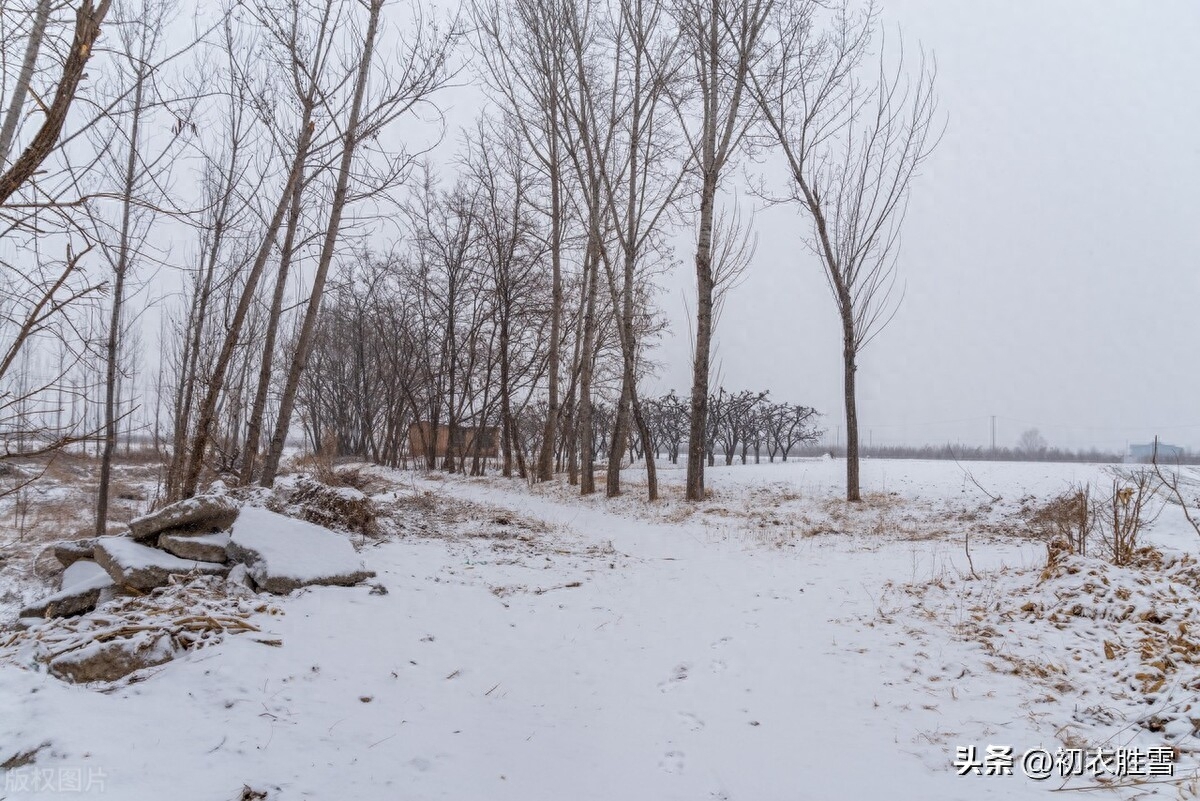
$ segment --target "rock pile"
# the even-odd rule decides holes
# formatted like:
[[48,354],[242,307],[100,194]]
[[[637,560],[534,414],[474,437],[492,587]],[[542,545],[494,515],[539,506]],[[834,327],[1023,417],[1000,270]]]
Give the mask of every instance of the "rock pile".
[[174,577],[227,576],[236,569],[235,579],[248,576],[250,586],[274,593],[286,593],[307,585],[353,585],[374,575],[365,566],[346,537],[323,527],[258,508],[241,508],[231,496],[215,493],[180,501],[132,521],[126,534],[60,542],[52,547],[54,555],[65,569],[59,591],[20,610],[21,619],[63,617],[85,613],[123,592],[144,593],[171,583]]
[[[170,505],[131,522],[127,533],[57,543],[50,550],[64,568],[59,591],[22,609],[19,617],[32,643],[67,632],[66,644],[51,651],[41,648],[35,660],[46,662],[52,675],[73,682],[114,681],[140,669],[162,664],[204,636],[258,629],[237,615],[216,614],[219,605],[199,614],[185,610],[195,586],[224,604],[242,596],[255,597],[253,590],[282,594],[311,585],[351,586],[372,577],[347,537],[319,525],[254,507],[241,507],[228,495],[215,492]],[[0,652],[17,648],[18,636],[0,644]]]

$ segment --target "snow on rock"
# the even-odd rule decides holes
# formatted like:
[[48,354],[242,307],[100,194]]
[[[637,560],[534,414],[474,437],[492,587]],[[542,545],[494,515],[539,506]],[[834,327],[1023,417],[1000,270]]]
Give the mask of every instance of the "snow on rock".
[[97,580],[108,578],[111,584],[111,578],[104,569],[90,558],[77,561],[65,569],[62,575],[60,587],[64,590],[91,583]]
[[375,575],[365,566],[347,538],[320,526],[291,518],[259,508],[246,507],[233,525],[228,551],[232,558],[247,565],[249,574],[256,584],[270,592],[283,594],[309,584],[350,586]]
[[116,584],[144,591],[166,585],[171,575],[202,574],[225,575],[228,571],[227,567],[207,562],[183,559],[123,537],[106,537],[98,540],[95,549],[96,560],[108,573]]
[[232,585],[253,589],[252,582],[249,575],[248,569],[245,564],[239,563],[232,567],[226,579]]
[[175,650],[169,636],[164,632],[140,631],[130,637],[104,641],[95,641],[85,646],[54,658],[49,663],[49,671],[58,678],[77,683],[100,681],[115,681],[137,670],[163,664],[174,658]]
[[129,525],[133,539],[144,540],[171,529],[186,528],[193,531],[208,531],[224,529],[236,519],[239,509],[236,501],[224,494],[207,494],[198,496],[171,504],[150,514],[134,519]]
[[170,532],[161,534],[158,544],[159,548],[163,549],[180,558],[215,563],[225,563],[228,558],[226,549],[230,539],[228,534],[223,532],[195,535]]
[[75,562],[81,559],[92,559],[95,537],[75,540],[58,542],[52,546],[54,557],[67,569]]
[[114,587],[114,582],[106,570],[92,560],[77,560],[63,574],[63,587],[60,591],[22,609],[20,613],[20,618],[33,618],[64,617],[83,613],[92,610],[100,601],[103,594]]

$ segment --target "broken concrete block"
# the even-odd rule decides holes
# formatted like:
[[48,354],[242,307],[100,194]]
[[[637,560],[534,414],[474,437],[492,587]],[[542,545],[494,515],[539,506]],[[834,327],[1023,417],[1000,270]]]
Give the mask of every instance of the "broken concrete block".
[[250,576],[257,586],[273,593],[287,593],[300,587],[311,585],[331,585],[350,586],[373,576],[345,536],[314,524],[277,514],[265,509],[246,507],[233,525],[228,551],[232,559],[246,565]]
[[159,536],[158,547],[180,558],[215,563],[225,563],[228,557],[226,550],[230,538],[228,534],[223,532],[216,532],[208,534],[186,534],[171,532],[164,532]]
[[68,568],[75,562],[81,559],[92,559],[95,541],[94,537],[74,540],[57,542],[52,547],[54,556],[64,568]]
[[184,529],[198,533],[202,533],[225,529],[236,519],[239,509],[237,501],[225,495],[199,495],[192,498],[177,502],[147,515],[134,519],[129,525],[132,538],[139,540],[146,540],[161,532],[174,529]]
[[114,587],[114,582],[105,569],[92,560],[77,560],[63,573],[63,585],[60,591],[22,609],[18,616],[22,618],[36,618],[65,617],[84,613],[93,610],[101,600],[103,594]]
[[129,538],[107,537],[98,540],[95,549],[96,560],[108,573],[117,585],[144,591],[166,585],[172,575],[204,574],[209,575],[225,575],[228,571],[227,567],[209,562],[181,559],[170,554],[136,542]]
[[137,670],[162,664],[174,658],[175,650],[168,635],[161,632],[142,631],[130,637],[102,642],[96,641],[52,659],[49,664],[50,673],[61,679],[77,683],[97,681],[115,681]]

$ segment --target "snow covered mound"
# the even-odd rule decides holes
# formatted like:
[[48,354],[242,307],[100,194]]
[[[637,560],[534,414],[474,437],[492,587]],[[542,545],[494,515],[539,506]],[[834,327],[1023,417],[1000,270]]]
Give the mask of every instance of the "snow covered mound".
[[962,637],[978,644],[988,669],[1027,677],[1065,707],[1056,724],[1063,743],[1120,741],[1138,739],[1145,746],[1167,745],[1187,754],[1200,751],[1200,571],[1200,564],[1189,554],[1166,560],[1158,552],[1145,548],[1136,564],[1120,568],[1098,558],[1060,554],[1043,569],[1007,570],[979,579],[944,577],[932,584],[909,587],[921,619],[941,619]]
[[248,507],[243,509],[233,526],[228,549],[230,557],[247,565],[250,575],[258,586],[270,592],[283,594],[306,585],[353,585],[373,576],[373,572],[367,570],[348,539],[321,526],[287,517],[261,508]]
[[350,486],[331,486],[309,476],[300,476],[291,486],[283,485],[278,488],[279,495],[268,505],[272,510],[305,520],[323,527],[375,536],[377,532],[377,513],[373,502],[363,491]]

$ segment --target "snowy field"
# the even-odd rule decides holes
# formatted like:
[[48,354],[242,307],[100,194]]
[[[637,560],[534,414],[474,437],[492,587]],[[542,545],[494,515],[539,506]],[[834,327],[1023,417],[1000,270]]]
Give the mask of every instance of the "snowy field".
[[[1065,789],[1103,786],[1100,797],[1194,798],[1197,665],[1186,637],[1195,612],[1194,561],[1200,542],[1177,509],[1168,506],[1148,535],[1167,565],[1150,573],[1071,558],[1051,576],[1045,543],[1028,533],[1028,510],[1076,482],[1112,484],[1106,468],[1097,465],[865,461],[863,505],[842,503],[843,461],[802,460],[710,469],[711,499],[694,506],[681,502],[682,469],[663,465],[665,501],[647,506],[635,469],[620,499],[577,498],[572,487],[367,469],[384,536],[360,542],[376,586],[308,588],[277,599],[253,620],[279,647],[240,634],[112,686],[72,686],[12,660],[0,666],[0,762],[23,755],[4,776],[0,799],[86,795],[126,800],[587,799],[1023,799]],[[1174,747],[1174,776],[1027,779],[1019,762],[1029,748],[1147,749]],[[1012,746],[1016,775],[956,775],[956,747]],[[1166,663],[1154,649],[1147,625],[1162,628]],[[1075,612],[1054,609],[1064,597]]]

